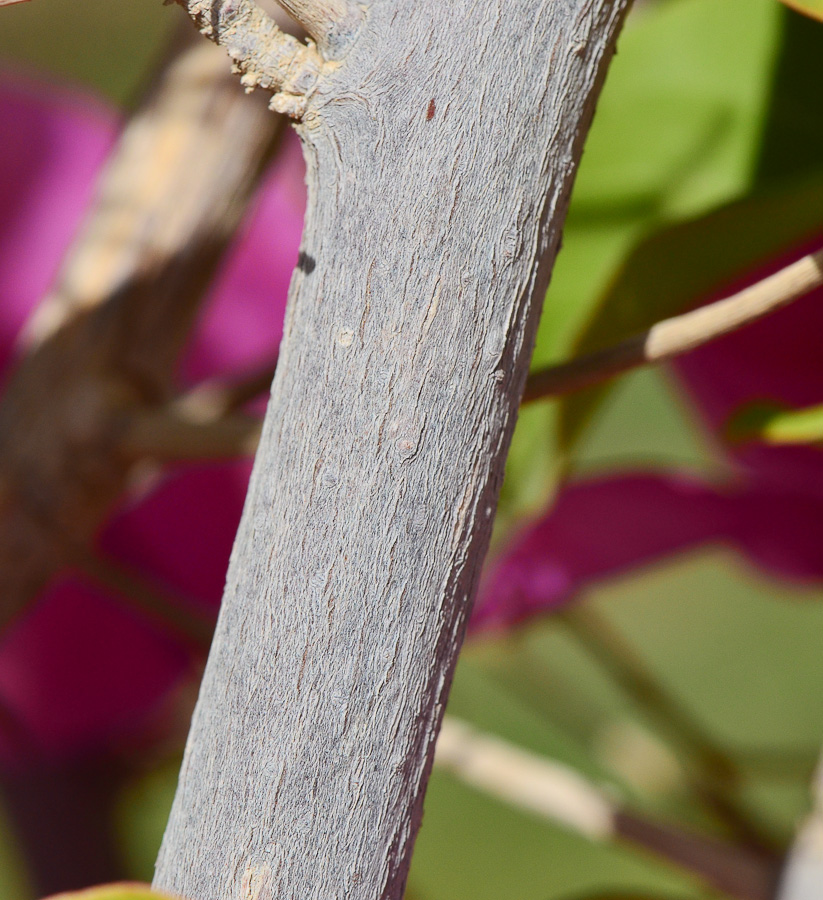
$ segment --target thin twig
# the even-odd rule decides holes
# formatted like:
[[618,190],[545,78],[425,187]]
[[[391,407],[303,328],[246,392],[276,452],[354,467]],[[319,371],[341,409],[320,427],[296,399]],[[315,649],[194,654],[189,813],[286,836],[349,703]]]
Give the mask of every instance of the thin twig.
[[[823,284],[823,250],[805,257],[755,285],[725,299],[682,315],[661,321],[647,331],[605,349],[556,366],[549,367],[532,373],[528,379],[523,399],[524,403],[573,392],[607,380],[639,366],[665,361],[740,328],[785,306]],[[274,369],[249,383],[254,393],[243,393],[243,403],[266,390]],[[223,387],[216,381],[213,386],[215,398],[219,397]],[[204,400],[213,387],[204,385]],[[190,393],[195,398],[199,386]]]
[[702,878],[705,883],[741,900],[770,900],[778,871],[777,865],[744,849],[672,826],[654,821],[622,808],[611,792],[589,781],[570,767],[526,751],[496,737],[484,734],[453,718],[446,716],[438,739],[435,764],[469,784],[518,808],[532,812],[588,839],[601,842],[616,841],[647,851]]
[[164,631],[183,639],[196,653],[207,652],[210,645],[215,622],[204,612],[190,604],[185,604],[178,598],[169,594],[154,584],[93,552],[73,545],[70,550],[73,555],[73,563],[81,572],[126,601],[127,605],[155,623]]
[[216,421],[221,417],[236,411],[269,391],[274,377],[276,362],[235,379],[215,378],[203,381],[178,397],[174,406],[193,421],[206,422]]
[[241,407],[258,397],[270,388],[274,373],[274,366],[269,366],[235,380],[217,378],[202,382],[166,406],[125,411],[116,444],[119,451],[129,457],[164,462],[183,460],[218,460],[254,455],[259,440],[262,423],[259,418],[242,412]]
[[0,695],[0,735],[3,739],[6,749],[10,751],[20,759],[34,760],[38,752],[38,748],[28,727],[17,711],[1,693]]
[[444,719],[438,741],[435,761],[438,766],[452,772],[462,780],[519,808],[528,810],[593,840],[607,840],[615,836],[616,804],[602,789],[592,784],[570,767],[529,753],[498,738],[483,734],[451,716]]
[[823,284],[823,250],[806,256],[775,274],[725,299],[655,324],[651,329],[603,350],[532,373],[527,382],[523,403],[573,392],[600,383],[639,366],[662,362],[687,352],[778,310]]

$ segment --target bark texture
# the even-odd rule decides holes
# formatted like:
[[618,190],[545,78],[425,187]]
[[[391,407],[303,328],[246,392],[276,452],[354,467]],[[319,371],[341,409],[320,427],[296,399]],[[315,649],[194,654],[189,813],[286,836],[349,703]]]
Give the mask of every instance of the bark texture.
[[303,248],[294,278],[281,355],[215,637],[157,870],[156,886],[196,900],[327,900],[331,898],[401,898],[417,828],[435,739],[489,536],[510,437],[524,385],[541,303],[560,238],[567,200],[596,97],[628,0],[451,0],[377,0],[369,5],[358,36],[343,60],[325,67],[298,128],[306,149],[310,198]]

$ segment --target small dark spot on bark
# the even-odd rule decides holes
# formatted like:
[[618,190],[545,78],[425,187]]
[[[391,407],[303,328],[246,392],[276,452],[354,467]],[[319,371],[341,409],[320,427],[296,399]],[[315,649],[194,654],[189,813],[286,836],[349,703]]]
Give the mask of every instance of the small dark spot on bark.
[[311,274],[314,270],[316,266],[316,262],[314,258],[300,250],[298,257],[297,264],[297,268],[306,274]]
[[435,100],[432,98],[429,102],[426,114],[426,121],[432,120],[435,114],[436,108]]

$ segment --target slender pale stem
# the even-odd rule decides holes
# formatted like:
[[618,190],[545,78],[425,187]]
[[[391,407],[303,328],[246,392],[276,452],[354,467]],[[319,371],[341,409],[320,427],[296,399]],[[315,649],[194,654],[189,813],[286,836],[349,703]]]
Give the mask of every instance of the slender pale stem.
[[516,807],[530,812],[594,841],[616,841],[647,851],[702,878],[707,884],[741,900],[771,900],[778,872],[777,864],[763,859],[747,850],[646,818],[622,807],[612,792],[591,782],[569,767],[529,752],[496,737],[481,733],[465,723],[446,716],[438,739],[435,764],[470,785]]
[[[528,378],[523,403],[569,393],[603,382],[634,368],[667,360],[700,346],[780,309],[823,284],[823,250],[805,257],[753,286],[720,301],[687,313],[659,322],[649,330],[603,350],[534,372]],[[255,380],[252,385],[260,394],[267,388],[274,369],[264,374],[268,382]],[[253,396],[244,393],[244,402]]]
[[569,393],[600,383],[639,366],[662,362],[687,352],[778,310],[823,284],[823,250],[806,256],[775,274],[725,299],[655,324],[651,329],[603,350],[532,373],[528,380],[523,402]]
[[776,895],[776,900],[818,900],[823,894],[823,763],[820,763],[812,781],[811,789],[812,809],[800,827],[788,857],[779,889]]
[[572,768],[527,752],[498,738],[483,734],[454,718],[445,717],[438,740],[435,764],[455,774],[462,780],[516,807],[527,810],[593,840],[607,840],[615,836],[616,803],[599,787],[592,784]]

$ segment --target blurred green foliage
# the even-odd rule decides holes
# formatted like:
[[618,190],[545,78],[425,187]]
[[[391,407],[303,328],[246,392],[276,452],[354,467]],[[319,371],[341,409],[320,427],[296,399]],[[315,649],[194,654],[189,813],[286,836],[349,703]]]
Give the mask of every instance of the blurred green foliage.
[[[665,0],[639,7],[630,19],[618,45],[583,156],[564,233],[563,248],[554,271],[540,327],[533,365],[542,366],[573,355],[581,332],[603,306],[603,298],[620,265],[637,242],[661,229],[746,195],[753,184],[772,87],[774,66],[781,44],[785,16],[775,0]],[[557,404],[544,404],[522,416],[510,456],[499,521],[505,531],[515,516],[535,513],[568,461],[568,436],[562,438]]]
[[755,440],[770,445],[780,445],[818,443],[823,442],[823,406],[815,406],[797,410],[787,410],[773,404],[761,403],[754,403],[739,410],[726,425],[726,436],[730,441],[743,442]]
[[164,9],[159,0],[134,0],[115,2],[108,0],[39,0],[4,9],[0,39],[0,57],[6,66],[83,85],[124,106],[133,102],[141,87],[151,75],[151,69],[161,53],[175,23],[181,20],[184,14],[180,8]]
[[[783,17],[781,48],[769,88],[769,102],[755,150],[757,155],[746,198],[718,206],[713,203],[708,213],[686,219],[675,215],[676,225],[654,229],[629,255],[589,310],[589,318],[568,352],[574,354],[598,349],[650,327],[655,321],[684,311],[698,300],[727,285],[751,269],[796,247],[819,229],[823,199],[823,179],[820,175],[820,162],[823,158],[823,117],[819,113],[819,86],[823,81],[823,55],[820,51],[821,25],[793,13]],[[560,403],[558,445],[569,451],[599,403],[608,395],[609,385],[572,394]],[[749,166],[726,165],[727,172],[749,173]]]
[[[821,84],[808,53],[823,61],[823,28],[788,12],[775,0],[648,0],[630,17],[602,97],[576,186],[561,252],[540,329],[535,365],[568,357],[597,316],[615,319],[614,288],[646,251],[628,255],[642,239],[659,253],[661,243],[692,240],[688,220],[718,221],[716,207],[742,201],[768,183],[779,196],[781,178],[791,175],[819,185],[823,172],[822,119],[809,118],[808,109]],[[786,840],[806,803],[805,785],[823,729],[820,665],[823,631],[822,594],[767,582],[721,551],[691,555],[654,570],[636,573],[594,590],[588,601],[632,643],[658,678],[688,707],[715,739],[739,754],[748,775],[742,796],[775,833]],[[711,829],[712,825],[661,763],[657,781],[628,765],[617,748],[628,741],[665,761],[644,714],[620,692],[561,622],[545,619],[505,638],[476,640],[467,645],[456,678],[450,709],[468,721],[607,781],[642,808]],[[435,772],[410,880],[410,898],[421,900],[575,900],[592,893],[624,892],[679,899],[715,896],[692,880],[627,849],[603,848],[503,805]],[[717,466],[682,402],[660,373],[645,371],[621,379],[577,442],[572,461],[559,452],[557,404],[539,404],[524,412],[517,430],[501,506],[498,538],[546,504],[559,475],[569,467],[600,470],[621,464]],[[4,10],[0,52],[6,63],[84,84],[125,107],[144,83],[180,10],[162,8],[158,0],[38,0]],[[148,879],[175,783],[173,761],[135,783],[122,798],[118,827],[135,878]],[[19,900],[26,898],[10,839],[0,842],[0,897]],[[675,297],[664,282],[639,315],[659,314]],[[695,272],[702,291],[716,274]]]

